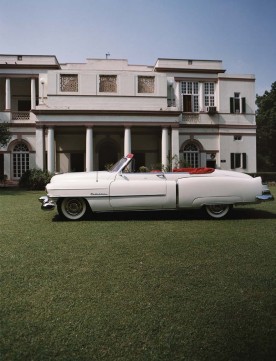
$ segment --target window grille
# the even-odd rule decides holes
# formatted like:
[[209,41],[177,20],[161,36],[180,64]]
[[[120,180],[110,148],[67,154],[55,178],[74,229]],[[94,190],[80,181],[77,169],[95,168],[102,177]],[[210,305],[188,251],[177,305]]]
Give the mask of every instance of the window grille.
[[76,74],[60,74],[60,91],[65,92],[78,92],[78,75]]
[[138,79],[138,93],[154,93],[155,82],[155,78],[150,76],[139,76]]
[[100,75],[100,79],[99,90],[101,92],[116,93],[117,91],[117,76],[115,75]]

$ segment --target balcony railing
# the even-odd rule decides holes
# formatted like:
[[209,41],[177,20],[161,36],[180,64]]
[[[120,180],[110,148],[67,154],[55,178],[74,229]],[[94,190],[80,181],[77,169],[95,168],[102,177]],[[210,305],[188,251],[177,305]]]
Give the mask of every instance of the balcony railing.
[[29,120],[30,118],[30,112],[28,111],[12,111],[12,120]]
[[190,124],[195,124],[199,123],[200,119],[199,114],[193,113],[183,113],[182,116],[182,122],[184,122]]
[[176,107],[176,101],[174,100],[167,100],[167,106],[170,107]]

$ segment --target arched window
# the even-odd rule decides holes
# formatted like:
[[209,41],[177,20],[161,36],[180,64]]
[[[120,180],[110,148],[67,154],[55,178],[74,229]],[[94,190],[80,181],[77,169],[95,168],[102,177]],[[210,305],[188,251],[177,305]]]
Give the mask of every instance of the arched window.
[[13,177],[16,178],[20,178],[25,171],[29,170],[29,150],[27,146],[27,145],[22,142],[16,144],[13,150]]
[[199,150],[197,146],[193,143],[190,143],[185,146],[183,151],[184,159],[184,160],[188,166],[195,168],[198,168],[199,166]]

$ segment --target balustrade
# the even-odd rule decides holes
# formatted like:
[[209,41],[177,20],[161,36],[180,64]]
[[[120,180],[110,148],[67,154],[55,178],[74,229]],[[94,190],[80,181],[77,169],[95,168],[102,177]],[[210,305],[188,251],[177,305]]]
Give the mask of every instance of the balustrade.
[[12,120],[29,120],[30,118],[30,112],[28,111],[13,111],[12,114]]

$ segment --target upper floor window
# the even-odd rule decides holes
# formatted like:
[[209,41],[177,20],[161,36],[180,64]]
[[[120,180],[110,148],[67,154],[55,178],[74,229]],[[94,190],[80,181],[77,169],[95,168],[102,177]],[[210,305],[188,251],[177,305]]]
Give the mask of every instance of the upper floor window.
[[198,87],[198,82],[194,82],[185,81],[181,82],[181,91],[183,102],[183,111],[186,112],[198,112],[199,110],[199,97],[198,92],[199,94]]
[[236,92],[235,92],[233,97],[230,98],[230,113],[245,113],[246,111],[246,98],[240,96],[240,93]]
[[78,75],[76,74],[60,74],[60,91],[65,92],[78,92]]
[[211,106],[211,107],[215,105],[214,88],[214,83],[212,82],[208,82],[204,83],[204,98],[205,106]]
[[99,91],[101,92],[116,93],[117,91],[117,76],[115,75],[100,75]]
[[155,77],[149,76],[138,76],[138,93],[154,93],[155,83]]

